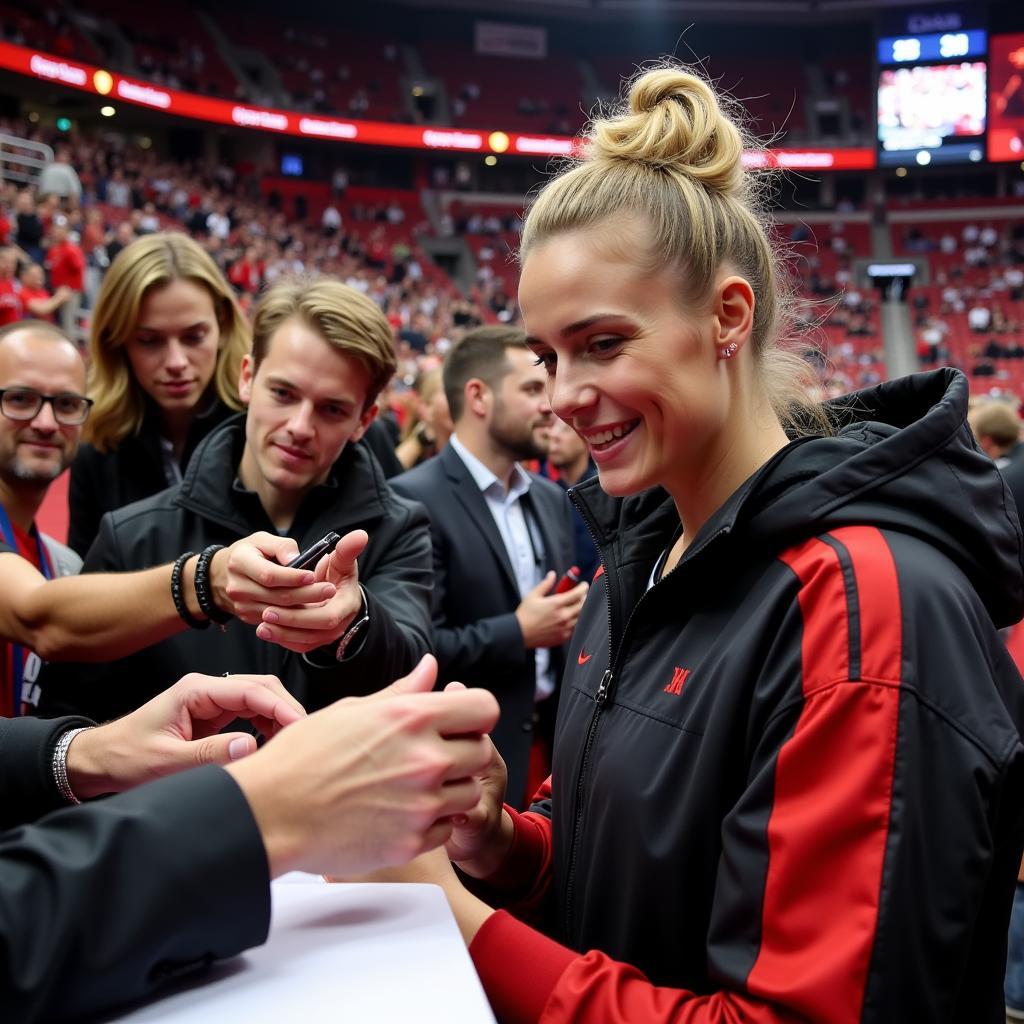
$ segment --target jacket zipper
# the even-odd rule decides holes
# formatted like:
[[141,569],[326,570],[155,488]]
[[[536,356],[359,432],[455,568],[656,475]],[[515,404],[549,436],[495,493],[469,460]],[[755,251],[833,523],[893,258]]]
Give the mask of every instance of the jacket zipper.
[[[640,605],[650,590],[641,595],[631,612],[623,630],[618,648],[612,653],[614,639],[612,613],[612,592],[608,565],[605,565],[605,583],[607,602],[609,645],[609,666],[603,675],[595,697],[595,706],[588,729],[576,784],[574,821],[566,875],[566,893],[563,920],[564,936],[571,945],[572,938],[571,928],[577,856],[583,817],[583,801],[586,777],[590,762],[591,753],[601,712],[607,702],[628,631]],[[583,517],[589,533],[599,551],[601,547],[596,538],[589,511],[581,501],[577,501],[574,492],[571,488],[568,495]],[[689,553],[691,557],[724,532],[721,528],[704,541],[700,547]],[[678,563],[668,575],[672,575],[679,567]]]

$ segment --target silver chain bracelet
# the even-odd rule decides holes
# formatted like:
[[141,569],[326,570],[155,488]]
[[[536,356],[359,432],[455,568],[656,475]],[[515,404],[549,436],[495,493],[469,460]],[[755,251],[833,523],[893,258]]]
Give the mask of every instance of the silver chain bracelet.
[[61,735],[55,747],[52,760],[52,769],[54,780],[61,795],[67,803],[76,805],[82,803],[71,789],[67,771],[67,759],[69,746],[74,738],[79,734],[92,728],[88,726],[70,729]]

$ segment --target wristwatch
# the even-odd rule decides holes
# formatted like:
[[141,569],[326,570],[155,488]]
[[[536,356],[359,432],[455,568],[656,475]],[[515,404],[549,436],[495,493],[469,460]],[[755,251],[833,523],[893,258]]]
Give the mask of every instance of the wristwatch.
[[[340,662],[345,661],[346,653],[356,640],[365,634],[370,622],[366,597],[363,587],[359,583],[359,588],[361,596],[361,606],[355,617],[340,638],[335,653],[336,660]],[[356,654],[360,644],[348,656]]]

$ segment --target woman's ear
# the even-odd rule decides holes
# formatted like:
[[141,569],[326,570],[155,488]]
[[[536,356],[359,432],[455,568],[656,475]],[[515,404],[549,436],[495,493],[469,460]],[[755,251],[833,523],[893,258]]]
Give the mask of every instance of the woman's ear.
[[749,340],[752,332],[755,303],[754,293],[749,283],[745,278],[735,275],[730,275],[719,282],[716,290],[713,313],[716,329],[715,344],[721,358],[728,358],[740,351]]

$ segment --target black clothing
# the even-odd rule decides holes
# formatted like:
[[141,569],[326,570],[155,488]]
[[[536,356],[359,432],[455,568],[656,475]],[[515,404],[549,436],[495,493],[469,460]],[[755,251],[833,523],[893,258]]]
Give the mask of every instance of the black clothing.
[[[497,696],[502,714],[492,737],[508,768],[508,792],[511,803],[519,802],[526,786],[529,754],[534,726],[536,672],[534,651],[524,647],[521,629],[514,613],[521,600],[516,576],[486,500],[457,452],[449,445],[437,456],[391,481],[395,491],[423,504],[430,516],[434,567],[433,622],[440,683],[455,680],[487,688]],[[528,522],[534,522],[543,540],[544,557],[543,572],[553,569],[561,576],[571,564],[574,556],[569,504],[562,489],[541,477],[532,475],[533,483],[521,502]],[[556,680],[561,676],[563,661],[562,649],[551,650],[551,671]]]
[[[652,568],[681,529],[674,504],[661,490],[615,500],[589,480],[573,494],[598,539],[605,573],[592,589],[575,632],[559,708],[552,796],[533,808],[552,820],[552,934],[574,950],[600,949],[588,958],[594,990],[578,1020],[600,1019],[613,1002],[628,1019],[662,1020],[652,988],[622,980],[639,968],[650,982],[711,999],[692,1019],[710,1020],[713,1012],[748,1020],[1003,1021],[1002,980],[1010,906],[1024,838],[1024,686],[996,631],[1024,612],[1021,528],[1002,478],[974,443],[966,422],[968,383],[962,373],[944,369],[880,385],[832,404],[843,416],[837,437],[794,440],[741,486],[693,538],[677,566],[648,590]],[[569,969],[561,993],[583,992],[583,982]],[[661,1007],[683,1008],[662,989]]]
[[[102,453],[90,444],[82,444],[71,468],[69,491],[69,545],[84,558],[99,531],[100,520],[105,513],[158,493],[172,485],[165,473],[159,410],[148,399],[140,431],[123,439],[116,449]],[[180,465],[183,472],[200,441],[235,413],[217,397],[195,420],[190,427]]]
[[[254,628],[234,619],[224,629],[190,630],[108,665],[49,664],[41,675],[40,714],[49,715],[77,712],[103,721],[136,708],[190,670],[213,674],[246,672],[275,674],[310,711],[343,696],[373,692],[409,671],[430,647],[431,554],[427,520],[423,508],[392,493],[372,455],[359,445],[348,445],[335,464],[327,481],[307,494],[288,533],[303,550],[332,529],[341,534],[361,527],[369,533],[369,543],[358,559],[359,577],[367,596],[370,623],[356,651],[342,664],[329,657],[325,667],[311,665],[303,658],[256,637]],[[186,550],[198,551],[211,542],[227,545],[258,530],[276,532],[257,495],[236,483],[236,472],[244,447],[245,416],[239,415],[206,438],[197,449],[181,485],[103,516],[99,536],[89,552],[82,571],[131,571],[169,562]]]
[[100,801],[69,809],[54,784],[50,760],[58,738],[67,729],[92,723],[75,718],[49,721],[23,718],[0,721],[0,805],[5,831],[0,834],[0,998],[5,1024],[18,1024],[95,1013],[151,994],[161,983],[266,941],[270,917],[268,865],[263,843],[244,796],[228,774],[218,767],[200,768]]

